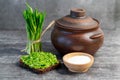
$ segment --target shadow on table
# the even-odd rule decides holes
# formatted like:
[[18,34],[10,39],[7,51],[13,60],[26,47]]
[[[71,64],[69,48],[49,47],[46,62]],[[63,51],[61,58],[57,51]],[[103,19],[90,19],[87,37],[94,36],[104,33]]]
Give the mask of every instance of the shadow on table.
[[79,74],[81,73],[78,73],[70,72],[61,60],[60,68],[59,66],[56,70],[56,72],[62,75],[73,75],[71,76]]

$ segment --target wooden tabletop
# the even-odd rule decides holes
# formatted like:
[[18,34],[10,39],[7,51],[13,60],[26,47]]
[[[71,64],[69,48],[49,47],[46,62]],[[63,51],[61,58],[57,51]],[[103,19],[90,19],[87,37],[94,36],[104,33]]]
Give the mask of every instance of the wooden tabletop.
[[[1,30],[0,33],[0,80],[119,80],[120,78],[120,41],[120,37],[119,32],[120,34],[120,28],[116,28],[113,30],[104,30],[105,35],[105,39],[104,44],[99,50],[94,57],[95,57],[95,61],[94,65],[90,68],[88,72],[84,73],[75,73],[69,72],[62,62],[62,64],[60,68],[53,70],[47,73],[38,75],[20,67],[19,68],[18,62],[20,55],[24,54],[26,54],[19,51],[24,48],[25,48],[26,38],[25,31],[19,30],[8,30],[10,31],[5,30]],[[60,55],[55,49],[52,45],[49,38],[50,34],[49,33],[51,32],[48,32],[44,38],[45,40],[46,38],[48,39],[43,42],[43,47],[44,51],[49,51],[54,53],[57,55],[59,59],[61,59]]]

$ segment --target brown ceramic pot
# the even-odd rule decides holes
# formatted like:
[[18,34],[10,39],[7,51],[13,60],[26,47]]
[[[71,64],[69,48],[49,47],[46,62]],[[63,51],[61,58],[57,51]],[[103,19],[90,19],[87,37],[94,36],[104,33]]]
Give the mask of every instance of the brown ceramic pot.
[[86,16],[85,11],[84,9],[72,9],[70,13],[70,15],[68,15],[60,19],[56,20],[56,22],[53,30],[51,34],[51,40],[54,46],[60,53],[61,54],[63,55],[71,52],[83,52],[88,53],[92,55],[94,55],[99,48],[100,48],[103,43],[104,38],[104,34],[100,27],[99,28],[99,24],[98,20],[95,19],[88,16]]

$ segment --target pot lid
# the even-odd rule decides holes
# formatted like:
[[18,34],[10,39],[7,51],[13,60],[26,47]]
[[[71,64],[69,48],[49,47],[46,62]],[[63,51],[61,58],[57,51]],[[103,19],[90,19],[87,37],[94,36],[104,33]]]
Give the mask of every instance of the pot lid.
[[85,12],[86,13],[84,9],[73,9],[70,11],[70,15],[65,16],[61,18],[56,21],[57,24],[61,26],[58,26],[66,29],[84,30],[87,30],[95,28],[97,28],[99,23],[96,19],[90,18],[92,17],[86,16]]

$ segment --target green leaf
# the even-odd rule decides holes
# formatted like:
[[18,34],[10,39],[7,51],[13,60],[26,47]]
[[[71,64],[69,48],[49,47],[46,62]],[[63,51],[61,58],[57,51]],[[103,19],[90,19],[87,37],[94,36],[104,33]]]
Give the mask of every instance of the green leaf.
[[28,6],[29,12],[33,13],[33,10],[27,2],[26,3],[27,8]]

